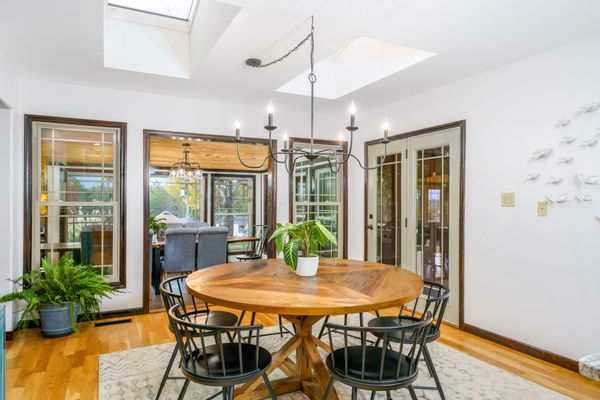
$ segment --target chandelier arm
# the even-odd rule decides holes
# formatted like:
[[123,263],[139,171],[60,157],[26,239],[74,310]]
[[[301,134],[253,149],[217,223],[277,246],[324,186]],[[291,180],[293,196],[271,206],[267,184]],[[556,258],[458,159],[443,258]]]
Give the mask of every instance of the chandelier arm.
[[[382,167],[384,163],[383,162],[376,165],[372,167],[367,167],[363,165],[359,158],[352,154],[348,155],[355,159],[361,168],[365,170],[374,170]],[[384,161],[387,156],[387,143],[384,143],[384,150],[383,159]]]
[[237,146],[236,145],[238,159],[239,161],[244,167],[252,169],[258,169],[263,168],[266,162],[270,157],[270,156],[265,157],[263,161],[260,165],[255,165],[255,166],[247,164],[242,160],[240,152],[240,142],[236,142]]

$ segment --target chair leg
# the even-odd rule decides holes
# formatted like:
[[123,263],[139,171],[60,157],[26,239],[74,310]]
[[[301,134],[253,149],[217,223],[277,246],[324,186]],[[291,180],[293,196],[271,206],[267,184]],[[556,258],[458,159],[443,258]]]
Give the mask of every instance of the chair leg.
[[234,398],[234,386],[232,385],[233,386],[229,386],[229,400],[233,400]]
[[[256,312],[252,312],[251,316],[251,320],[250,325],[254,325],[255,322]],[[248,336],[248,343],[250,343],[252,339],[253,333],[251,330]]]
[[374,391],[372,391],[371,395],[370,400],[374,400],[376,395],[376,392]]
[[274,391],[266,373],[262,375],[265,385],[267,388],[269,393],[272,400],[277,400],[277,397]]
[[175,346],[175,347],[170,358],[168,365],[165,371],[161,382],[157,393],[155,399],[158,400],[163,390],[170,373],[173,364],[177,354],[177,346]]
[[280,333],[280,337],[283,337],[283,325],[282,318],[279,314],[278,316],[279,326]]
[[445,396],[442,387],[441,383],[438,376],[432,359],[428,349],[427,344],[423,344],[423,351],[425,358],[426,362],[428,362],[433,373],[433,377],[440,396],[442,400],[445,400]]
[[222,394],[223,400],[228,400],[229,394],[229,388],[227,387],[223,387],[222,390]]
[[410,394],[411,398],[411,400],[417,400],[417,397],[414,389],[411,384],[411,386],[408,387],[408,390]]
[[324,321],[323,326],[322,326],[318,336],[318,339],[321,339],[324,333],[325,327],[324,325],[329,321],[330,316],[326,316]]
[[351,399],[353,400],[357,400],[358,389],[354,387],[352,389],[352,395]]
[[186,379],[178,397],[178,400],[183,400],[189,385],[190,381],[187,379]]
[[360,326],[363,327],[364,327],[364,316],[362,312],[360,314],[359,312],[359,316]]
[[322,399],[323,400],[327,400],[329,396],[333,383],[333,378],[330,378],[330,379],[323,396]]
[[386,392],[386,396],[387,400],[393,400],[391,394],[391,393],[388,389]]

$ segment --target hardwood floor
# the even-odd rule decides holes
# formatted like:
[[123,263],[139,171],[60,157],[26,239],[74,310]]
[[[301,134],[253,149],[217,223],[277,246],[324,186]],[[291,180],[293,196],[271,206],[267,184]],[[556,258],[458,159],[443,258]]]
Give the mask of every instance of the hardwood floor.
[[[132,322],[128,323],[96,327],[91,324],[82,324],[80,333],[57,339],[43,339],[37,329],[17,332],[13,340],[7,343],[7,399],[96,399],[98,395],[98,355],[105,353],[158,344],[172,342],[173,338],[168,329],[164,311],[139,316],[114,318],[118,320],[131,318]],[[600,383],[593,381],[573,372],[536,359],[444,325],[440,341],[477,358],[576,399],[600,399]],[[276,315],[258,314],[257,322],[266,325],[275,325],[277,321]]]

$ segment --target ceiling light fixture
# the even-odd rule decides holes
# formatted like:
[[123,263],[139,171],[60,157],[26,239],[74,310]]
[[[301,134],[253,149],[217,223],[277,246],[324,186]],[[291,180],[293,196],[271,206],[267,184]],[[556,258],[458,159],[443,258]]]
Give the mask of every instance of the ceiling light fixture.
[[189,155],[191,152],[190,147],[190,143],[182,143],[183,151],[183,158],[177,162],[172,164],[172,167],[170,173],[171,178],[176,179],[182,179],[187,181],[192,180],[198,180],[202,179],[202,171],[199,164],[194,161],[189,159]]
[[[273,104],[269,103],[267,110],[268,117],[267,124],[264,128],[268,133],[270,153],[259,165],[250,165],[242,160],[240,152],[240,143],[244,141],[240,136],[240,121],[235,122],[235,141],[237,145],[237,155],[241,164],[248,168],[256,169],[263,168],[269,159],[285,165],[288,171],[293,170],[297,161],[302,158],[312,161],[320,158],[327,161],[332,172],[337,173],[340,169],[350,158],[354,158],[358,163],[360,167],[366,170],[378,168],[381,164],[370,167],[365,166],[352,152],[353,134],[359,129],[356,125],[356,105],[352,102],[349,108],[350,118],[350,124],[345,128],[350,134],[350,140],[347,152],[343,146],[343,134],[338,137],[339,145],[335,150],[330,148],[315,151],[314,146],[314,86],[316,82],[316,76],[314,72],[314,17],[311,17],[311,28],[310,33],[288,52],[280,57],[268,63],[262,64],[262,60],[255,58],[250,58],[245,61],[246,65],[255,68],[265,68],[283,61],[310,40],[310,71],[308,78],[310,85],[310,145],[309,150],[289,147],[289,139],[286,131],[283,136],[284,146],[282,152],[274,151],[272,144],[272,134],[277,128],[274,124],[274,109]],[[385,160],[387,153],[387,144],[390,140],[388,136],[389,124],[386,119],[383,126],[384,135],[380,142],[384,144],[384,154],[381,160]],[[277,156],[283,156],[282,161]]]

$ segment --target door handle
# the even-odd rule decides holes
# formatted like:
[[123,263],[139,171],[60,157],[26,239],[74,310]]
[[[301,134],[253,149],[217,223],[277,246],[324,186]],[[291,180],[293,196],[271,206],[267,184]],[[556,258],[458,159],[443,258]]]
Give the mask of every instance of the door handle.
[[372,224],[369,224],[368,227],[369,230],[373,230],[374,228]]

